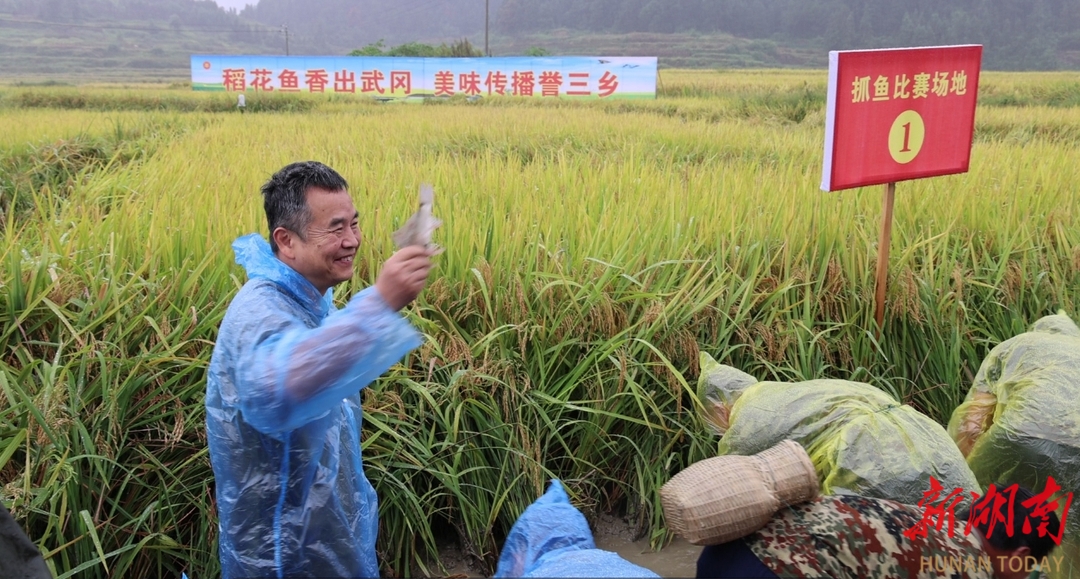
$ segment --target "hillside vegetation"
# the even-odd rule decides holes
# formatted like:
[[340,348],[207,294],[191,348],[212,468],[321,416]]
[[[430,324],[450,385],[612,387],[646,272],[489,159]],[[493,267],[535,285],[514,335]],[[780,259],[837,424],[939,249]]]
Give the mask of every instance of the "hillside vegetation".
[[221,9],[211,0],[0,0],[0,76],[30,82],[47,80],[78,81],[99,80],[114,81],[177,80],[189,77],[190,53],[284,53],[284,40],[280,32]]
[[39,82],[187,80],[191,53],[344,55],[381,42],[388,47],[410,43],[451,44],[465,40],[483,50],[486,36],[493,56],[525,55],[540,49],[554,55],[657,56],[662,68],[826,67],[828,50],[973,43],[985,44],[984,67],[994,70],[1080,69],[1080,0],[1036,0],[1022,4],[1005,0],[957,0],[946,4],[921,0],[903,3],[845,0],[481,0],[402,0],[391,2],[376,0],[264,0],[239,12],[222,10],[211,0],[0,0],[0,80]]
[[772,39],[779,43],[808,42],[822,50],[830,50],[954,44],[984,44],[984,65],[996,69],[1048,69],[1080,66],[1080,0],[954,0],[947,2],[924,0],[897,2],[882,0],[506,0],[498,14],[498,30],[503,34],[537,33],[563,28],[594,32],[622,33],[633,32],[675,33],[693,30],[704,33],[721,32],[754,39]]

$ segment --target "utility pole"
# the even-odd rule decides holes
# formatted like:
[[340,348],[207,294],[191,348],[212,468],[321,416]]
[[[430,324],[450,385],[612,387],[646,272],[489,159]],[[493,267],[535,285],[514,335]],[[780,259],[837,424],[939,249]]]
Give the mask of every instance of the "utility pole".
[[490,57],[491,55],[489,48],[488,38],[489,22],[489,8],[490,0],[485,0],[485,52],[486,56]]
[[289,56],[289,40],[288,29],[287,25],[282,24],[282,30],[285,36],[286,56]]

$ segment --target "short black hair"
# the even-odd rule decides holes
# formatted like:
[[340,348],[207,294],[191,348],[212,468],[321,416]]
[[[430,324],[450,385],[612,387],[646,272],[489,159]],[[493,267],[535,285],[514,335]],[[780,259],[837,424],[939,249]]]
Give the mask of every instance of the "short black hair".
[[[1029,548],[1031,556],[1040,560],[1049,554],[1056,546],[1053,538],[1059,534],[1061,522],[1056,513],[1052,511],[1046,514],[1048,519],[1044,536],[1040,537],[1038,530],[1041,517],[1033,516],[1036,505],[1029,507],[1023,505],[1024,502],[1034,497],[1034,493],[1025,487],[1018,486],[1012,505],[1012,515],[1014,523],[1013,532],[1011,538],[1002,523],[996,524],[993,534],[989,532],[990,519],[973,524],[993,547],[1007,551],[1011,551],[1024,546]],[[966,525],[970,515],[971,507],[969,506],[958,512],[958,521]],[[1031,519],[1030,531],[1026,534],[1023,529],[1024,521]],[[1012,485],[1000,486],[1003,491]]]
[[312,217],[306,201],[306,194],[309,188],[317,188],[329,191],[347,191],[348,185],[344,178],[331,168],[317,161],[305,161],[290,164],[277,171],[261,188],[270,234],[269,238],[272,251],[276,254],[279,250],[272,234],[279,226],[298,234],[302,240]]

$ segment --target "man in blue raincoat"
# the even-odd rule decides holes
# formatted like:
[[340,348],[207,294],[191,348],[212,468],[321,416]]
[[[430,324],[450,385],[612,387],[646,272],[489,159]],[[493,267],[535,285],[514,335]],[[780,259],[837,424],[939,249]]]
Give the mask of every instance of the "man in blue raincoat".
[[245,268],[249,279],[228,306],[209,365],[206,401],[208,443],[216,484],[222,577],[379,577],[375,546],[378,524],[377,496],[363,473],[361,458],[361,390],[422,342],[419,333],[397,312],[417,297],[427,281],[432,251],[420,246],[402,248],[384,263],[374,286],[358,293],[339,311],[332,303],[332,286],[353,277],[353,261],[361,241],[357,213],[342,176],[319,162],[301,162],[283,167],[261,188],[271,239],[252,234],[239,238],[233,244],[237,262]]

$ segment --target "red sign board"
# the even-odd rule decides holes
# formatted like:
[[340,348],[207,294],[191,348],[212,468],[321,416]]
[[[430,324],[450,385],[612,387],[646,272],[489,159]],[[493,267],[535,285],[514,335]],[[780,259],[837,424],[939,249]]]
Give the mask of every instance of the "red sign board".
[[967,172],[969,165],[982,51],[982,45],[830,52],[830,61],[822,190],[832,191],[919,178]]

